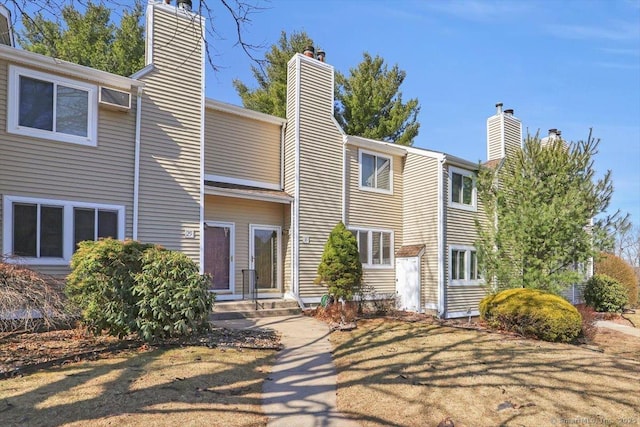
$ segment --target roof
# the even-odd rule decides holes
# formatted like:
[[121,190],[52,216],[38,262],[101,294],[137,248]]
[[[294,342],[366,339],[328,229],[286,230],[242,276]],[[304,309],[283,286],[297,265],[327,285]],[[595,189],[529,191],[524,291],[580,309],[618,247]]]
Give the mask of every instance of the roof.
[[205,194],[248,199],[290,204],[294,199],[293,197],[284,191],[278,190],[273,190],[255,187],[211,181],[205,181]]
[[280,117],[274,116],[231,104],[226,103],[213,99],[207,98],[205,102],[206,108],[253,119],[282,126],[282,125],[286,124],[287,120]]
[[400,257],[404,258],[409,257],[416,257],[421,256],[425,249],[425,244],[417,244],[415,245],[405,245],[400,247],[395,257]]

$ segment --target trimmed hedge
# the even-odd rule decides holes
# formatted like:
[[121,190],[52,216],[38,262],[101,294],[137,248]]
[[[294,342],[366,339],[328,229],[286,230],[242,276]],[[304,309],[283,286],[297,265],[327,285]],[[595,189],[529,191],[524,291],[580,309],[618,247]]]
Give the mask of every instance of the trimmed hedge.
[[596,274],[588,280],[584,290],[584,296],[586,304],[600,312],[622,312],[624,307],[628,302],[627,288],[616,280],[604,274]]
[[628,299],[628,304],[633,307],[637,306],[638,302],[639,283],[639,279],[634,270],[628,263],[621,258],[613,254],[607,253],[601,253],[595,263],[595,274],[604,274],[616,280],[626,288]]
[[72,272],[67,278],[65,291],[71,301],[81,309],[83,323],[96,335],[103,331],[121,338],[133,332],[146,341],[188,334],[208,328],[208,315],[215,297],[208,291],[209,279],[199,274],[198,268],[194,262],[182,253],[166,250],[158,246],[131,241],[124,242],[108,238],[98,241],[81,242],[71,261]]
[[480,303],[480,316],[492,328],[502,329],[519,333],[525,336],[534,337],[547,341],[556,342],[571,342],[579,336],[582,326],[582,319],[577,309],[561,297],[538,290],[521,288],[507,290],[485,297]]

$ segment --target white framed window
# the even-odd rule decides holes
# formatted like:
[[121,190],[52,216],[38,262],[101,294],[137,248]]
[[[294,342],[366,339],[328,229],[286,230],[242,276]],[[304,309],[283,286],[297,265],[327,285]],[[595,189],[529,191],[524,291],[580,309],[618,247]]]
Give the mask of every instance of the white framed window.
[[359,177],[359,188],[363,190],[372,191],[388,194],[392,194],[393,190],[393,161],[392,157],[360,149],[359,152],[359,166],[360,170]]
[[475,248],[471,246],[451,246],[450,249],[449,275],[451,285],[479,285],[484,283],[484,282],[478,269],[477,257],[477,253]]
[[393,262],[394,235],[393,231],[388,230],[372,229],[350,227],[349,229],[356,238],[358,245],[358,249],[360,256],[360,260],[364,268],[393,268]]
[[471,171],[461,169],[454,167],[449,167],[449,202],[450,206],[461,209],[476,211],[477,205],[477,198],[476,179],[475,174]]
[[90,84],[20,67],[9,66],[9,98],[7,128],[8,132],[34,137],[43,138],[71,143],[93,146],[97,146],[97,87]]
[[3,249],[5,254],[17,256],[18,262],[39,265],[64,265],[68,263],[79,242],[86,240],[96,240],[103,237],[111,237],[124,240],[125,206],[44,199],[4,195],[3,200]]

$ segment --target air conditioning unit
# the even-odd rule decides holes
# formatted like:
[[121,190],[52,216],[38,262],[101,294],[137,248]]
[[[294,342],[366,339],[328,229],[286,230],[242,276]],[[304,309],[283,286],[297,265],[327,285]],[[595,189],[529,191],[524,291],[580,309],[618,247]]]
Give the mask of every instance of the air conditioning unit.
[[99,103],[105,107],[117,110],[124,111],[131,109],[131,94],[127,92],[122,91],[104,87],[101,86],[99,93]]

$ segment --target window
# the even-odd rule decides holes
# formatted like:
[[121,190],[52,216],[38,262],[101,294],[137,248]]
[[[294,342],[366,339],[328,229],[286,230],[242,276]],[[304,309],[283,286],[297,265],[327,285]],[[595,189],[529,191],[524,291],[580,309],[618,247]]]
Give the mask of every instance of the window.
[[457,246],[459,247],[452,247],[450,253],[450,279],[452,285],[472,285],[482,283],[482,278],[478,271],[477,260],[477,253],[474,247]]
[[472,210],[476,210],[476,194],[475,177],[473,172],[467,171],[452,167],[450,167],[450,178],[449,182],[450,188],[450,204],[455,207],[465,209]]
[[97,111],[96,96],[97,91],[96,86],[19,67],[11,66],[9,83],[10,97],[8,116],[8,130],[13,133],[68,142],[96,146]]
[[393,261],[392,257],[393,251],[393,232],[389,231],[361,229],[359,228],[350,230],[356,238],[358,244],[358,248],[362,265],[367,268],[388,268],[393,266]]
[[77,202],[37,199],[13,196],[4,196],[3,207],[3,248],[5,253],[15,255],[32,264],[46,265],[67,264],[79,241],[96,240],[102,237],[124,238],[124,206],[101,205]]
[[392,193],[392,158],[360,150],[359,152],[360,158],[360,188],[362,189],[387,193]]

